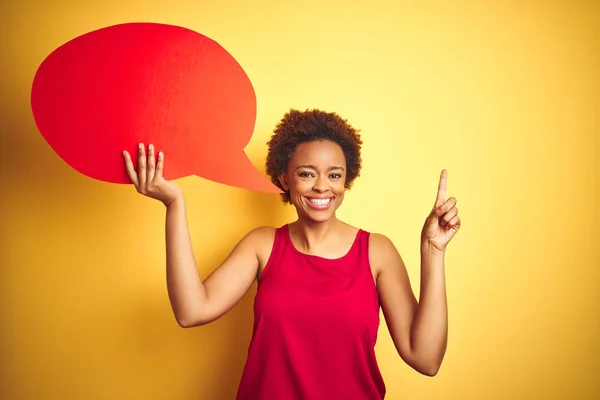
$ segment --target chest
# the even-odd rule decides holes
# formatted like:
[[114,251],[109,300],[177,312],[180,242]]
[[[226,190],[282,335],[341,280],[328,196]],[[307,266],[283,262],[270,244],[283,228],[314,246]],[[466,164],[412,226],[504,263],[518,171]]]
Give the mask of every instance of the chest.
[[[259,263],[257,276],[259,284],[269,261],[272,255],[273,256],[271,248],[264,248],[258,253],[258,257]],[[367,264],[367,270],[370,271],[370,275],[374,285],[377,287],[377,277],[379,273],[377,269],[373,267],[369,264]],[[327,281],[328,275],[331,273],[336,274],[335,268],[331,268],[331,271],[324,271],[328,273],[318,277],[314,284],[318,285],[319,280]],[[316,260],[321,257],[312,256],[308,255],[307,259],[309,260],[312,258]],[[311,269],[307,270],[307,275],[311,276]],[[333,257],[325,257],[328,258],[335,258]]]
[[270,325],[299,329],[317,337],[322,334],[339,335],[346,335],[352,332],[361,335],[375,336],[379,323],[379,303],[377,291],[368,265],[359,265],[355,263],[343,264],[307,257],[298,257],[287,262],[271,263],[267,272],[259,283],[254,305],[256,318]]

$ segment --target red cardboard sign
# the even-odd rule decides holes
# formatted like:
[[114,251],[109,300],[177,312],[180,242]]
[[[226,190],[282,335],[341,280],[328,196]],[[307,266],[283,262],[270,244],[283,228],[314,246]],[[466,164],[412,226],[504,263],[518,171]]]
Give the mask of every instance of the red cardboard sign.
[[256,96],[250,80],[238,62],[214,40],[186,28],[156,23],[128,23],[104,28],[84,34],[64,44],[51,53],[38,68],[32,85],[31,106],[38,129],[55,152],[74,169],[91,178],[114,183],[130,183],[121,151],[128,150],[137,169],[137,143],[152,144],[165,154],[164,177],[170,180],[194,174],[219,183],[265,192],[282,192],[251,164],[244,150],[253,133],[256,116]]

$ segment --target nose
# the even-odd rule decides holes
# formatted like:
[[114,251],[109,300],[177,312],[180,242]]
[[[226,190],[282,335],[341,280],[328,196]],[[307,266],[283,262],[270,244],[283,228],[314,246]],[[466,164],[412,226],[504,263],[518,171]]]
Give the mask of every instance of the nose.
[[313,190],[317,192],[322,193],[328,190],[328,185],[327,180],[325,176],[319,176],[315,181],[313,188]]

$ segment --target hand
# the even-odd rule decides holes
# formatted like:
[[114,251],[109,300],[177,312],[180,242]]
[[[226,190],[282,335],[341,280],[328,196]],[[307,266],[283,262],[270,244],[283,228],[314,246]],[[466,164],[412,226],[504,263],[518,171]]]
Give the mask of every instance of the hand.
[[159,200],[167,206],[184,193],[179,186],[164,179],[163,175],[164,161],[164,153],[159,151],[157,164],[155,166],[155,161],[154,148],[152,144],[149,145],[148,156],[146,161],[145,146],[140,142],[138,154],[138,172],[135,171],[128,151],[123,152],[125,159],[127,171],[128,175],[138,192],[151,198]]
[[447,172],[444,168],[440,176],[440,181],[438,187],[437,197],[433,208],[430,214],[427,218],[424,225],[421,236],[421,244],[429,245],[440,251],[445,251],[446,246],[459,229],[461,225],[461,223],[456,206],[457,200],[452,197],[445,201],[446,191]]

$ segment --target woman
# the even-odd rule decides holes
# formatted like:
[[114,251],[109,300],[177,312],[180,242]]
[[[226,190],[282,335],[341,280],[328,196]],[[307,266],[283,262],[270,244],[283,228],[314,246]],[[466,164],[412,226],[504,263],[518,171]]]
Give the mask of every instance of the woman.
[[179,187],[163,178],[164,156],[160,151],[155,165],[155,151],[151,144],[146,157],[145,146],[140,143],[138,171],[134,170],[129,154],[124,152],[128,174],[139,193],[164,202],[166,209],[167,283],[170,300],[177,322],[183,327],[199,326],[216,320],[233,307],[257,279],[258,285],[254,308],[255,316],[253,336],[238,392],[237,399],[384,399],[385,386],[379,371],[374,352],[381,306],[395,346],[402,359],[418,372],[431,376],[437,373],[445,353],[447,338],[447,313],[444,268],[444,255],[447,244],[460,227],[455,198],[445,199],[447,171],[442,170],[436,201],[421,233],[421,289],[419,302],[415,299],[403,260],[389,238],[379,234],[370,234],[336,219],[336,211],[361,168],[360,148],[362,143],[358,131],[336,114],[315,110],[302,112],[291,109],[277,126],[268,144],[267,171],[273,183],[283,190],[282,199],[296,208],[299,219],[280,228],[260,227],[250,232],[239,242],[226,259],[203,283],[199,278],[188,231],[183,193]]

